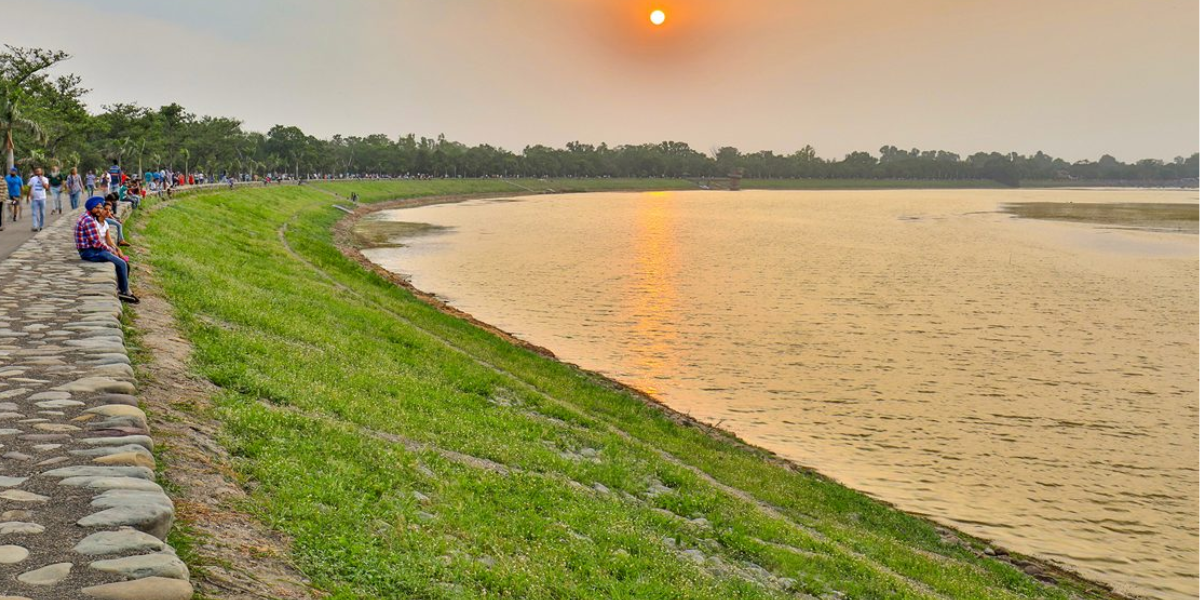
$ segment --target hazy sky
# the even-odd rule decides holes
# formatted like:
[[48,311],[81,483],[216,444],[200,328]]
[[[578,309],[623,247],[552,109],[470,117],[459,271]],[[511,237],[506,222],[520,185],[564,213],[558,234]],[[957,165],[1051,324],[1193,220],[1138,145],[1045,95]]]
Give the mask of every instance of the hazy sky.
[[[1192,154],[1200,147],[1199,2],[1193,0],[472,0],[0,0],[0,41],[62,49],[74,56],[63,68],[83,75],[91,107],[126,101],[154,107],[176,100],[195,113],[239,117],[252,129],[264,131],[276,123],[293,124],[314,135],[439,134],[471,144],[487,142],[518,151],[528,144],[563,145],[571,140],[615,144],[680,140],[704,152],[721,145],[789,152],[810,143],[826,158],[892,143],[903,148],[1046,152],[1073,160],[1111,153],[1123,160]],[[668,24],[654,29],[647,19],[653,7],[668,12]]]

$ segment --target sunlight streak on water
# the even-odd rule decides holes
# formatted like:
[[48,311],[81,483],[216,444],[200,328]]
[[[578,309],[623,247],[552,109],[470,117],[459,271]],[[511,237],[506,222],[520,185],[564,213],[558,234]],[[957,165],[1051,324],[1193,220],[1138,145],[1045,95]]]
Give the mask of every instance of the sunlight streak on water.
[[1198,520],[1197,428],[1198,286],[1197,235],[1122,231],[1082,224],[1017,219],[998,212],[1002,203],[1033,201],[1196,203],[1196,192],[1023,191],[713,192],[547,196],[504,202],[481,201],[395,211],[388,218],[454,227],[447,233],[405,240],[406,247],[367,251],[368,257],[481,319],[553,351],[562,358],[650,392],[666,403],[861,490],[1017,550],[1044,556],[1125,590],[1174,600],[1197,597]]

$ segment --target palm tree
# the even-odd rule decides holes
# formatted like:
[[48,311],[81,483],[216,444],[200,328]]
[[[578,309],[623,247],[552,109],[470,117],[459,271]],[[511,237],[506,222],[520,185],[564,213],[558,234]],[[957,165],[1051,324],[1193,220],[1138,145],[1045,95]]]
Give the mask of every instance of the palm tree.
[[138,150],[138,167],[137,172],[142,174],[143,170],[143,157],[145,153],[146,145],[146,139],[142,138],[139,145],[136,146]]
[[18,160],[14,163],[31,170],[35,167],[40,166],[49,166],[49,161],[45,152],[39,149],[31,149],[28,155]]
[[15,164],[13,136],[13,131],[21,131],[31,134],[37,141],[44,141],[45,135],[40,124],[23,116],[22,112],[11,90],[6,87],[0,93],[0,131],[3,131],[7,170],[11,170]]
[[155,151],[150,153],[149,159],[150,163],[156,170],[160,170],[163,163],[163,158],[161,153]]
[[14,145],[12,135],[14,130],[28,133],[44,144],[45,136],[42,127],[34,121],[23,116],[19,103],[19,97],[23,85],[44,70],[70,57],[68,53],[43,49],[18,47],[5,44],[4,56],[12,71],[6,73],[6,79],[0,83],[0,131],[4,134],[7,168],[11,169],[14,165]]
[[77,151],[72,151],[65,154],[61,162],[63,166],[67,167],[67,169],[74,167],[78,167],[81,160],[81,156]]
[[183,157],[185,162],[185,166],[184,173],[186,179],[190,174],[189,167],[189,163],[191,155],[189,150],[186,148],[181,148],[179,152]]
[[111,140],[108,144],[106,153],[105,154],[107,159],[116,159],[119,164],[123,164],[123,158],[133,144],[130,138],[126,137],[124,138]]

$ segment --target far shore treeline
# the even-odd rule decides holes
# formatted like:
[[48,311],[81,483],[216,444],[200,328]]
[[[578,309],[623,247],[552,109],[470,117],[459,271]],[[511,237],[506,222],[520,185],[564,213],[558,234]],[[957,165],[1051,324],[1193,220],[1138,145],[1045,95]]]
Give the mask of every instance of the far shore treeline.
[[1106,154],[1095,161],[1070,162],[1039,152],[1033,155],[982,151],[965,157],[952,152],[883,146],[876,154],[858,150],[838,159],[822,159],[810,145],[788,155],[765,151],[748,153],[726,146],[704,153],[677,141],[613,146],[573,142],[560,149],[534,144],[517,153],[487,144],[472,146],[446,139],[401,135],[335,136],[325,140],[306,134],[297,126],[276,125],[265,133],[245,130],[236,118],[199,116],[174,103],[154,109],[131,103],[105,106],[99,114],[89,113],[82,100],[88,91],[79,75],[48,76],[46,69],[70,57],[63,52],[7,46],[0,56],[0,128],[5,136],[8,161],[22,167],[54,166],[92,170],[117,160],[127,169],[167,168],[211,174],[249,175],[284,174],[295,176],[359,174],[364,175],[451,177],[721,177],[740,169],[747,178],[911,179],[934,180],[992,180],[1011,186],[1026,180],[1102,181],[1135,184],[1194,182],[1200,172],[1197,153],[1167,161],[1149,158],[1126,164]]

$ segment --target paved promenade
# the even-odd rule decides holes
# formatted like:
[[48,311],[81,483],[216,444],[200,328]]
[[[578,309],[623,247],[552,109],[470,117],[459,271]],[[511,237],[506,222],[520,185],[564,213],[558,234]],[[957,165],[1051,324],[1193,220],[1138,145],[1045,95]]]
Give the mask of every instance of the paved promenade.
[[[14,223],[9,220],[9,215],[6,208],[3,222],[4,230],[0,232],[0,260],[4,259],[36,234],[30,230],[32,219],[29,207],[23,204],[23,214],[21,220]],[[57,214],[51,214],[47,210],[46,223],[46,228],[62,217]],[[69,203],[64,200],[64,204],[69,210]]]
[[113,266],[81,262],[73,247],[72,227],[80,211],[70,212],[33,237],[0,262],[0,600],[43,599],[186,600],[193,596],[186,567],[163,541],[174,519],[174,505],[155,481],[153,447],[144,413],[137,407],[134,380],[119,321],[122,307],[116,296]]

